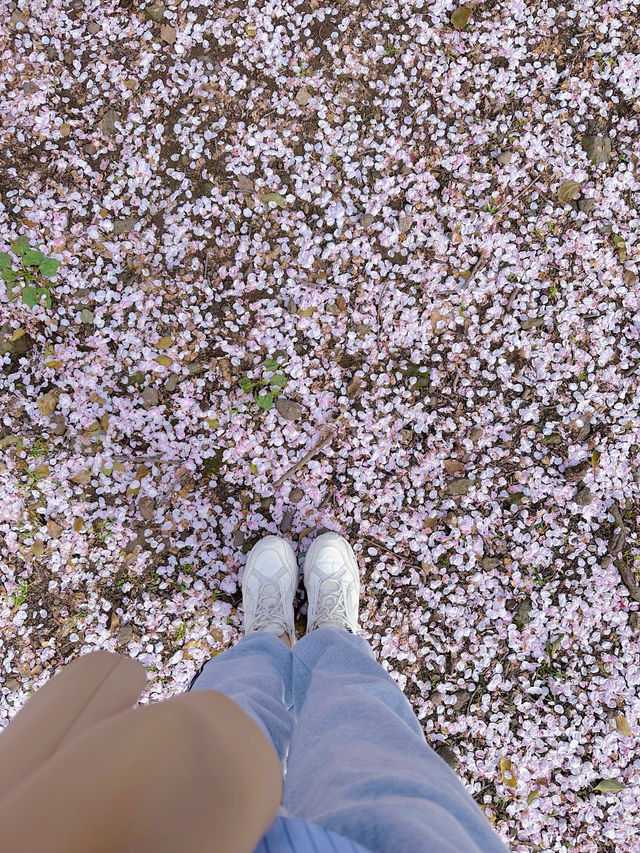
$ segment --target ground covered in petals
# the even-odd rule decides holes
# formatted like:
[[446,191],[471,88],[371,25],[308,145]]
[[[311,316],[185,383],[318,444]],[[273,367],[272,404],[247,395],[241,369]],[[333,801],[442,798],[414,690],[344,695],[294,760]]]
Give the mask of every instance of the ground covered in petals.
[[108,648],[139,659],[150,671],[144,702],[183,691],[201,662],[233,644],[243,628],[239,584],[246,553],[265,532],[285,535],[302,556],[319,529],[339,530],[355,544],[362,570],[362,632],[408,695],[432,745],[454,766],[513,851],[636,852],[640,805],[639,603],[640,405],[639,166],[640,54],[638,1],[489,0],[458,9],[450,0],[263,0],[235,5],[210,0],[0,0],[0,259],[1,721],[5,723],[58,668],[91,649]]

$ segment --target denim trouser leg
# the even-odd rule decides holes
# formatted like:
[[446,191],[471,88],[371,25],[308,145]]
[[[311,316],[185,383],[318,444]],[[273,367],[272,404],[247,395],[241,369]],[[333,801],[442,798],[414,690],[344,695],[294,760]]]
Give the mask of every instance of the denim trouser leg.
[[272,634],[264,632],[254,632],[243,638],[233,647],[208,661],[192,683],[190,690],[213,689],[226,695],[237,703],[256,723],[272,743],[284,767],[293,727],[291,671],[292,653],[282,640]]
[[284,792],[285,812],[330,829],[378,853],[505,853],[505,848],[460,780],[427,744],[420,725],[401,689],[377,662],[366,640],[336,628],[324,627],[307,634],[290,650],[276,636],[261,633],[251,634],[228,651],[207,663],[191,689],[215,689],[229,696],[253,718],[272,741],[286,769]]
[[305,635],[293,648],[293,697],[297,717],[290,746],[283,801],[288,813],[305,818],[353,840],[376,853],[505,853],[505,848],[458,777],[430,747],[406,697],[388,673],[377,662],[367,641],[336,628],[324,627]]

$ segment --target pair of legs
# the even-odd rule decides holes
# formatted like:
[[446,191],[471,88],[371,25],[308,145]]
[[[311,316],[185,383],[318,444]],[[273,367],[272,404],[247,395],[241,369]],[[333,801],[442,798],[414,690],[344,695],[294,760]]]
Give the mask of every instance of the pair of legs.
[[[368,643],[356,634],[359,585],[355,555],[346,541],[335,534],[324,534],[310,547],[305,564],[305,582],[309,596],[308,632],[298,642],[293,621],[293,595],[297,581],[297,568],[288,544],[268,536],[249,555],[243,581],[246,636],[234,647],[206,663],[190,689],[216,689],[235,701],[257,724],[273,744],[282,764],[285,777],[283,803],[285,814],[303,818],[346,837],[377,853],[432,851],[442,853],[504,853],[504,848],[460,780],[430,747],[405,695],[377,661]],[[293,567],[296,573],[293,589],[288,582]]]

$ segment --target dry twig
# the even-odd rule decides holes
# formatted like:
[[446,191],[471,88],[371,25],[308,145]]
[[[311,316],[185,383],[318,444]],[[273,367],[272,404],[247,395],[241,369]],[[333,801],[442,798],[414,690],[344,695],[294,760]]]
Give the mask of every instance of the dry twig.
[[327,445],[328,445],[335,435],[335,429],[339,423],[341,423],[345,416],[344,412],[336,418],[326,429],[326,433],[317,443],[314,447],[310,450],[296,463],[290,468],[279,478],[273,484],[274,491],[278,489],[285,481],[303,467]]

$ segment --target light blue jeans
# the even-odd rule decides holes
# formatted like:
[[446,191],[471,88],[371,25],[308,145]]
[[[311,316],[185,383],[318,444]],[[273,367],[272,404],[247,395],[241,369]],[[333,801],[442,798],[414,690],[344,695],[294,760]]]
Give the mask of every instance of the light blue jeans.
[[431,749],[404,693],[377,661],[366,639],[337,628],[323,626],[300,639],[291,650],[277,636],[262,632],[250,633],[229,650],[207,662],[190,689],[216,689],[231,698],[252,718],[272,742],[280,758],[285,776],[282,813],[305,819],[348,838],[377,853],[505,853],[506,849],[477,805],[449,766]]

